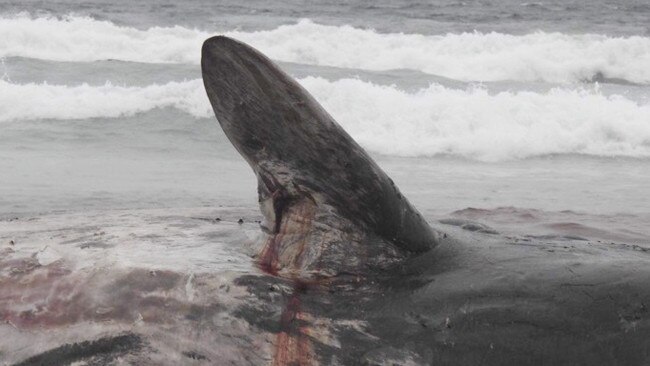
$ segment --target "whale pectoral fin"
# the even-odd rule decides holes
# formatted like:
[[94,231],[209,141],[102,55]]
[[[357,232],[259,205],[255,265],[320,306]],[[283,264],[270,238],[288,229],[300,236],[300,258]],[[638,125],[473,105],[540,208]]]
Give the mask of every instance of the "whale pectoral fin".
[[219,122],[230,141],[250,165],[257,176],[260,207],[265,218],[264,229],[270,241],[261,257],[274,267],[307,270],[320,267],[322,271],[336,272],[334,259],[347,263],[367,264],[387,253],[394,257],[392,248],[405,253],[427,251],[437,244],[436,234],[389,178],[370,157],[299,84],[258,51],[243,43],[218,35],[205,41],[202,51],[202,73],[207,94]]

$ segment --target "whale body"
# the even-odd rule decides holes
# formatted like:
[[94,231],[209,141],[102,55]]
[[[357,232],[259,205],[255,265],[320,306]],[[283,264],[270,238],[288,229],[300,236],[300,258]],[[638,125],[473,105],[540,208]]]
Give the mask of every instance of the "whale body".
[[[261,207],[267,222],[274,226],[261,257],[261,265],[268,265],[265,256],[270,246],[274,252],[272,274],[278,276],[277,267],[292,269],[282,276],[299,283],[289,301],[289,310],[297,324],[295,302],[310,304],[307,312],[330,320],[343,316],[368,322],[376,339],[340,335],[342,353],[335,349],[300,346],[310,334],[307,326],[282,324],[291,341],[277,342],[281,363],[304,363],[306,359],[329,363],[410,364],[572,364],[640,364],[650,361],[650,281],[648,250],[636,251],[634,246],[605,247],[601,244],[525,242],[514,239],[456,233],[454,239],[436,235],[390,180],[365,153],[305,90],[258,51],[237,41],[221,36],[208,39],[203,45],[202,68],[206,90],[217,117],[227,136],[253,169],[258,178]],[[334,291],[337,295],[324,295],[324,290],[349,285],[339,274],[362,274],[365,284],[352,291]],[[321,272],[335,276],[326,283],[301,283],[296,276],[312,269],[315,262]],[[368,240],[343,235],[313,235],[314,231],[333,233],[353,225],[365,235],[374,233],[379,238]],[[295,208],[281,200],[288,196],[299,208],[305,195],[312,209]],[[311,253],[305,261],[284,252]],[[367,352],[347,358],[340,356],[361,348]],[[287,215],[298,224],[283,223]],[[375,266],[388,260],[390,267]],[[315,219],[304,219],[306,211]]]

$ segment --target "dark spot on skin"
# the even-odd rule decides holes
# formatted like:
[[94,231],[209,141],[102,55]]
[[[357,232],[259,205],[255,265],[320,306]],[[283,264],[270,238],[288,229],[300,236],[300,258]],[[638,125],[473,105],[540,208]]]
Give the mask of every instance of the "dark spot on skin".
[[291,200],[283,189],[277,189],[273,194],[273,203],[275,218],[275,224],[274,233],[279,233],[282,221],[282,217],[286,208],[288,207]]
[[187,314],[186,313],[185,318],[189,320],[196,321],[200,319],[204,316],[204,312],[202,308],[196,305],[191,305],[189,310]]
[[185,319],[192,321],[201,322],[206,321],[210,321],[217,313],[225,311],[225,307],[220,304],[216,303],[212,303],[205,306],[191,305],[184,316]]
[[248,140],[244,141],[244,144],[249,148],[254,151],[259,151],[263,149],[264,147],[264,143],[263,143],[255,137],[251,135],[248,135]]
[[186,357],[196,360],[209,360],[207,357],[195,351],[185,351],[181,353]]
[[238,221],[238,224],[243,224],[244,222],[244,220],[240,218]]
[[96,248],[109,248],[113,246],[102,242],[87,242],[82,244],[78,247],[81,249]]
[[92,359],[93,364],[106,364],[118,356],[140,350],[143,345],[143,341],[138,335],[131,333],[112,337],[106,337],[91,341],[85,341],[77,343],[66,344],[61,346],[31,357],[14,365],[17,366],[68,365],[75,362]]
[[298,279],[294,281],[294,292],[297,294],[303,294],[307,292],[309,288],[309,283]]

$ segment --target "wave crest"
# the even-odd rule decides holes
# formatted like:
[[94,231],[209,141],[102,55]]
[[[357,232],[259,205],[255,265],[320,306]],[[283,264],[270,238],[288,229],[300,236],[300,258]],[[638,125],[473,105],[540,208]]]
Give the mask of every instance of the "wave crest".
[[108,82],[102,86],[92,86],[85,84],[75,86],[40,84],[33,83],[25,84],[14,84],[4,80],[0,80],[0,113],[0,122],[6,122],[20,120],[52,119],[57,120],[102,118],[114,118],[128,116],[158,108],[173,107],[188,113],[196,117],[207,117],[211,115],[211,110],[201,80],[195,80],[180,82],[171,82],[164,84],[155,84],[144,87],[135,87],[115,86]]
[[[617,95],[607,96],[595,90],[556,88],[544,93],[528,92],[503,92],[492,95],[484,88],[453,89],[433,84],[412,94],[394,87],[378,85],[355,79],[329,81],[321,78],[309,77],[299,80],[361,145],[376,153],[401,156],[428,156],[447,154],[487,161],[509,160],[551,154],[582,154],[602,156],[650,157],[650,105],[638,103]],[[108,84],[96,87],[86,85],[70,86],[39,84],[13,84],[0,79],[0,122],[35,119],[85,119],[102,117],[109,118],[133,115],[157,108],[173,107],[186,112],[197,118],[213,118],[201,79],[141,87],[124,87]]]
[[[225,34],[251,44],[272,58],[281,61],[371,70],[410,69],[464,81],[490,81],[507,80],[542,81],[564,83],[600,79],[618,79],[641,84],[650,84],[650,37],[616,37],[590,34],[574,35],[539,32],[523,35],[512,35],[493,32],[434,35],[404,34],[383,34],[370,29],[316,24],[308,20],[302,20],[295,24],[284,25],[272,30],[249,32],[232,31]],[[154,27],[142,30],[79,16],[33,18],[25,13],[14,17],[0,16],[0,56],[19,56],[61,61],[89,61],[111,59],[155,63],[199,63],[201,42],[215,33],[181,27]]]

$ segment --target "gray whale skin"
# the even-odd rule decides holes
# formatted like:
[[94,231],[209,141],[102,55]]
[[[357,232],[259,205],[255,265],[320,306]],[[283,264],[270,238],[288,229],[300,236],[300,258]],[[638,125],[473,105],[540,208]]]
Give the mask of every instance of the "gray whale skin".
[[[17,312],[0,296],[0,310],[6,323],[0,331],[11,336],[46,337],[51,347],[35,346],[14,356],[0,345],[0,361],[5,354],[21,365],[72,364],[312,365],[650,365],[650,249],[637,245],[586,241],[519,238],[464,230],[444,225],[445,235],[431,228],[388,177],[307,92],[261,53],[238,41],[220,36],[206,40],[202,50],[202,71],[207,94],[223,130],[257,176],[260,207],[263,215],[262,238],[253,245],[255,268],[248,273],[212,273],[187,276],[164,270],[153,276],[146,270],[134,270],[107,278],[106,272],[73,282],[81,294],[56,302],[59,313]],[[50,271],[48,279],[69,276],[52,266],[26,266],[24,271],[12,271],[15,281],[29,282],[35,272]],[[0,281],[0,291],[10,294],[12,283]],[[47,337],[38,332],[43,326],[50,330]],[[96,299],[104,299],[98,311]]]

